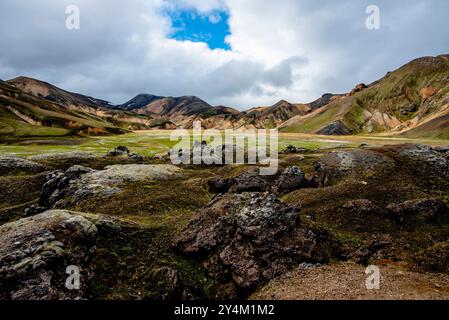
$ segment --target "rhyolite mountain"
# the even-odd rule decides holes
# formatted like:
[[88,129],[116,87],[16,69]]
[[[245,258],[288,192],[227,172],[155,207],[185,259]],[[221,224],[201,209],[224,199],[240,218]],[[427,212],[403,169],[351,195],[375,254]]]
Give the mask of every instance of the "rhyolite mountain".
[[173,128],[191,128],[194,121],[200,121],[206,128],[218,128],[223,129],[234,126],[235,119],[240,113],[234,109],[221,106],[212,106],[203,100],[195,96],[169,97],[164,97],[147,94],[139,94],[131,100],[122,105],[117,106],[116,108],[131,111],[138,114],[151,116],[167,126],[168,123]]
[[369,134],[383,133],[388,134],[395,134],[408,137],[425,138],[449,138],[449,55],[441,55],[436,57],[425,57],[414,60],[395,71],[387,73],[385,77],[369,85],[360,84],[349,93],[343,96],[335,97],[327,104],[306,115],[293,117],[280,126],[281,131],[330,135]]
[[196,96],[166,97],[148,94],[140,94],[124,104],[115,106],[104,100],[66,91],[43,81],[22,77],[0,82],[0,135],[5,136],[46,136],[120,133],[129,130],[191,128],[194,121],[200,121],[205,128],[245,130],[249,129],[278,128],[283,132],[303,133],[329,135],[373,134],[398,135],[416,138],[449,138],[449,55],[442,55],[435,57],[425,57],[414,60],[371,84],[360,84],[347,94],[325,94],[314,102],[303,104],[296,104],[283,100],[271,106],[262,106],[241,112],[231,108],[222,106],[213,106]]
[[52,137],[76,135],[91,135],[124,133],[130,130],[149,129],[154,121],[151,117],[147,117],[124,111],[117,111],[107,107],[109,103],[103,100],[97,99],[66,91],[45,82],[25,77],[21,77],[8,81],[0,81],[0,140],[7,140],[32,137]]

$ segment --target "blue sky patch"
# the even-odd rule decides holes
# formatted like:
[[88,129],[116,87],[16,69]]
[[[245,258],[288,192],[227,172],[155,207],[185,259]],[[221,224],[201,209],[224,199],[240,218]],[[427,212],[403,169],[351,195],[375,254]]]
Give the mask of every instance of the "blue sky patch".
[[194,9],[187,10],[178,10],[167,12],[171,19],[174,31],[170,36],[170,38],[182,41],[203,42],[207,43],[210,49],[219,49],[231,50],[230,46],[225,41],[226,36],[230,34],[229,26],[228,22],[229,16],[228,12],[224,11],[214,11],[207,13],[202,13]]

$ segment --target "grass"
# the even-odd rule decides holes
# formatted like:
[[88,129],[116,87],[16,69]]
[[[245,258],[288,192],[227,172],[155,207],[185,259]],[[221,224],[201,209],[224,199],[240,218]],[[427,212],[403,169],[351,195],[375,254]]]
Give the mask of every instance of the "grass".
[[[90,152],[96,155],[104,155],[110,150],[120,145],[128,146],[131,151],[147,156],[166,152],[178,143],[177,141],[170,141],[170,131],[157,130],[153,131],[142,131],[119,135],[114,135],[83,138],[70,138],[66,137],[42,138],[6,144],[7,143],[0,144],[0,155],[9,155],[28,156],[49,153],[58,153],[74,151]],[[288,133],[279,133],[279,151],[289,145],[314,150],[322,148],[349,147],[354,147],[364,143],[372,145],[378,145],[404,143],[424,143],[434,145],[446,145],[449,143],[444,140],[428,139],[414,139],[402,137],[374,136],[323,136],[306,134]]]

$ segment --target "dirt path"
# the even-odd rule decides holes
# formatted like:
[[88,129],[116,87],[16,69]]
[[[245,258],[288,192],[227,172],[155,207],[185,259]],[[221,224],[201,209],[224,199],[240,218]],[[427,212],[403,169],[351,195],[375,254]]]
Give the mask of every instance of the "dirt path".
[[428,300],[444,300],[449,299],[449,275],[421,273],[406,271],[394,266],[379,266],[381,277],[380,290],[367,290],[365,284],[367,277],[365,273],[365,267],[351,263],[339,263],[330,265],[308,268],[299,268],[287,275],[272,281],[265,287],[251,297],[251,299],[284,300]]

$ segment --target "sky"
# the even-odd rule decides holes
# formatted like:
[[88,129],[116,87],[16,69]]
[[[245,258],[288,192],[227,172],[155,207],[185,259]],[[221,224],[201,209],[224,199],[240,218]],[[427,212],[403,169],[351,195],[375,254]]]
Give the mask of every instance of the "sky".
[[[358,83],[370,83],[417,57],[449,53],[449,30],[447,26],[448,0],[441,0],[224,0],[0,0],[0,79],[4,80],[20,76],[27,76],[46,81],[64,89],[108,100],[116,104],[124,103],[140,92],[163,96],[196,95],[214,105],[224,105],[242,110],[257,106],[271,105],[282,99],[295,103],[310,102],[324,94],[348,92]],[[66,20],[73,17],[65,13],[68,5],[76,5],[79,9],[79,30],[66,27]],[[379,28],[367,28],[366,20],[372,21],[373,12],[366,9],[373,4],[379,9]]]

